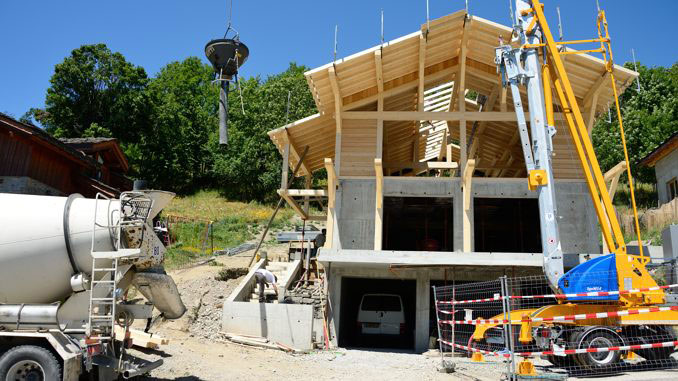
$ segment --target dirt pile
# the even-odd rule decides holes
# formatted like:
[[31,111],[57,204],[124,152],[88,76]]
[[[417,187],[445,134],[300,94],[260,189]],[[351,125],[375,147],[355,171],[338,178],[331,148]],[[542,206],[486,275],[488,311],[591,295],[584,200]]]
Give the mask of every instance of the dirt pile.
[[181,331],[189,333],[191,337],[197,337],[214,341],[220,338],[221,323],[223,303],[243,279],[245,275],[240,275],[245,269],[237,265],[232,266],[221,264],[217,265],[206,265],[190,269],[176,271],[171,274],[175,281],[187,310],[186,314],[180,319],[173,321],[164,321],[161,328]]

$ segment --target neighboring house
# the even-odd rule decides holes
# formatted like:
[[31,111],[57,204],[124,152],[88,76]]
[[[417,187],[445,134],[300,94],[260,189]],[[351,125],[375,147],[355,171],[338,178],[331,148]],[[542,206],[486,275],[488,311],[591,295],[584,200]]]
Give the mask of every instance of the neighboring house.
[[654,167],[656,177],[659,206],[669,202],[678,196],[678,132],[676,132],[667,139],[640,161],[640,164],[649,167]]
[[[509,39],[513,29],[461,11],[429,22],[413,33],[304,73],[319,113],[268,132],[283,156],[283,179],[279,193],[304,220],[326,220],[327,240],[318,257],[328,275],[330,327],[335,346],[360,345],[356,321],[362,294],[399,294],[405,307],[406,332],[396,345],[425,351],[428,346],[430,333],[436,330],[430,286],[444,283],[489,280],[504,275],[542,274],[542,255],[537,194],[528,190],[526,172],[511,95],[501,86],[494,60],[499,36]],[[560,235],[568,268],[579,263],[580,254],[600,253],[598,223],[579,160],[562,115],[557,113],[553,163]],[[587,124],[591,127],[595,118],[613,99],[604,62],[589,55],[568,55],[565,65]],[[308,188],[315,173],[327,169],[329,189],[289,189],[287,175],[299,164],[298,176],[305,176]],[[614,74],[619,91],[623,91],[639,74],[616,65]],[[320,198],[324,215],[312,215],[308,205]]]
[[18,121],[0,112],[0,192],[42,195],[58,195],[63,196],[78,192],[86,197],[93,197],[99,192],[109,197],[117,197],[121,191],[132,189],[132,181],[124,175],[128,169],[128,163],[115,139],[104,138],[66,139],[62,141],[51,136],[39,127]]

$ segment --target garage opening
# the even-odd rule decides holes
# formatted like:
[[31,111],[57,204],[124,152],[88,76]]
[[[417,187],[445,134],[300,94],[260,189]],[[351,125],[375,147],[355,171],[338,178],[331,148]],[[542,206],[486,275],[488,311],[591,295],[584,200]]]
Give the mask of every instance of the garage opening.
[[415,197],[384,197],[383,241],[382,246],[384,250],[423,251],[453,251],[453,198]]
[[340,328],[338,341],[340,347],[388,348],[414,350],[414,337],[416,302],[416,280],[392,280],[343,277],[341,288]]
[[533,253],[542,251],[541,244],[538,202],[537,199],[493,198],[474,198],[474,234],[475,252],[528,252]]

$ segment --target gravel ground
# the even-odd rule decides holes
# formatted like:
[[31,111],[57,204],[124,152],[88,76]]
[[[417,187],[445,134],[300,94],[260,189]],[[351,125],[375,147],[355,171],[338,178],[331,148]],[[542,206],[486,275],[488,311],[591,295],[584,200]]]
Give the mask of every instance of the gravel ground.
[[[353,349],[339,349],[295,355],[275,350],[257,348],[236,344],[224,339],[220,332],[222,304],[244,277],[220,282],[214,278],[222,268],[246,267],[250,257],[246,254],[241,256],[219,258],[217,267],[209,265],[171,272],[188,310],[184,317],[178,320],[158,323],[151,331],[170,339],[170,344],[162,347],[160,351],[144,350],[132,350],[131,354],[151,360],[163,358],[165,364],[140,380],[174,381],[223,380],[271,380],[275,379],[314,380],[394,380],[470,380],[493,381],[501,379],[507,367],[500,359],[487,357],[485,363],[473,363],[467,357],[445,358],[455,363],[456,371],[450,374],[438,373],[440,357],[434,354],[416,354],[407,352]],[[645,381],[654,380],[678,380],[678,369],[660,371],[628,372],[609,377],[597,377],[595,381],[612,380]],[[536,359],[535,364],[539,372],[549,371],[548,362]]]

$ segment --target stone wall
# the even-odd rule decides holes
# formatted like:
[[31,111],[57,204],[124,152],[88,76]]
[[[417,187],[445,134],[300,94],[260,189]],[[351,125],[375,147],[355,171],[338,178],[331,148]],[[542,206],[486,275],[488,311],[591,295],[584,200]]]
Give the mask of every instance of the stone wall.
[[30,194],[37,195],[42,195],[63,196],[63,194],[58,190],[29,177],[21,176],[0,176],[0,193]]

